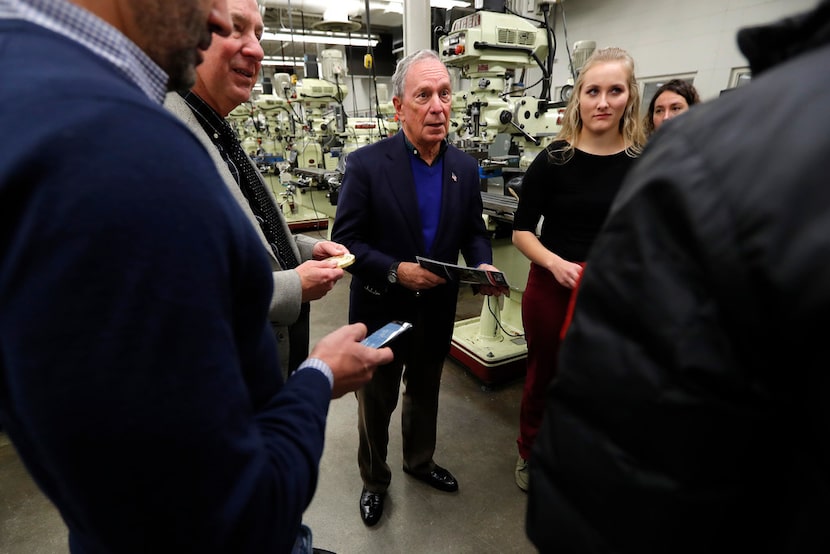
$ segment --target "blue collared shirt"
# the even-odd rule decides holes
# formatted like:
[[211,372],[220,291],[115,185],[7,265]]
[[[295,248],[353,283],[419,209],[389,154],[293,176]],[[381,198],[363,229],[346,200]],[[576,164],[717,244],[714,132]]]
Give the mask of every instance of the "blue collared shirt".
[[150,99],[160,104],[164,101],[168,79],[168,75],[134,43],[118,30],[92,13],[65,0],[0,0],[0,19],[20,19],[48,29],[84,46],[97,55],[114,65],[142,90]]
[[444,155],[448,147],[448,140],[441,140],[439,152],[432,164],[428,166],[414,145],[402,131],[406,147],[410,157],[410,165],[415,185],[421,219],[424,244],[426,252],[430,256],[437,233],[442,205]]

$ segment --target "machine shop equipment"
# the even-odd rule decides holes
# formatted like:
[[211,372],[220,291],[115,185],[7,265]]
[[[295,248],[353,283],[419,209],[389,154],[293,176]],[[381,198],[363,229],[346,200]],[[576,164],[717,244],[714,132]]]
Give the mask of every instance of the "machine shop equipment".
[[254,111],[253,106],[247,102],[237,106],[228,114],[227,118],[234,129],[239,139],[243,149],[249,156],[255,156],[259,147],[259,142],[254,119]]
[[347,154],[361,147],[395,134],[400,129],[395,117],[396,112],[393,103],[389,100],[387,84],[376,84],[378,113],[376,117],[349,117],[345,126],[345,131],[342,136],[343,144],[342,153]]
[[[304,115],[303,134],[295,143],[298,168],[313,168],[326,167],[323,143],[331,141],[344,132],[344,114],[341,103],[348,93],[347,87],[339,82],[346,73],[341,50],[332,49],[322,51],[323,65],[323,79],[318,78],[316,59],[309,59],[306,63],[306,76],[295,88],[297,100],[302,106]],[[328,110],[332,104],[337,104],[341,110]],[[328,165],[335,165],[335,161]]]
[[260,134],[260,149],[256,154],[255,161],[261,165],[271,165],[284,160],[286,144],[294,134],[295,123],[292,117],[288,100],[275,94],[267,95],[262,94],[254,102],[255,107],[262,115],[265,121],[265,125]]
[[[540,151],[553,140],[560,130],[564,104],[549,101],[549,88],[543,86],[540,98],[529,95],[517,76],[530,68],[540,68],[543,83],[550,83],[549,39],[553,31],[547,25],[512,14],[498,11],[477,11],[453,21],[450,32],[439,39],[439,55],[446,65],[457,70],[462,78],[469,79],[469,89],[454,94],[451,121],[455,143],[478,159],[481,173],[485,181],[492,175],[499,175],[506,181],[498,188],[483,186],[482,198],[485,218],[490,226],[511,228],[519,197],[507,186],[509,176],[520,177]],[[527,350],[521,319],[521,295],[525,288],[529,263],[507,238],[497,234],[493,241],[494,264],[505,272],[511,285],[510,298],[485,298],[479,317],[456,322],[450,350],[450,355],[464,365],[487,386],[507,381],[524,373]],[[509,136],[507,149],[500,141]]]
[[510,134],[520,153],[519,168],[525,171],[538,152],[552,140],[561,127],[561,104],[551,102],[546,98],[527,97],[516,79],[517,71],[537,66],[544,74],[547,70],[548,42],[548,29],[538,27],[535,23],[513,14],[483,11],[479,11],[453,21],[451,32],[439,40],[439,54],[446,65],[458,69],[463,78],[469,79],[470,89],[455,95],[453,104],[456,126],[453,130],[460,144],[468,151],[486,152],[499,133]]

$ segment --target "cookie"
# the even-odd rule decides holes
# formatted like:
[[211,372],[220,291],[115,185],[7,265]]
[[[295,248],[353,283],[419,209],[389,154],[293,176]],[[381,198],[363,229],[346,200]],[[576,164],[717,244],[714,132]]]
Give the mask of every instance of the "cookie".
[[338,267],[342,269],[352,265],[355,259],[355,257],[352,253],[342,255],[329,257],[324,261],[333,261],[337,262]]

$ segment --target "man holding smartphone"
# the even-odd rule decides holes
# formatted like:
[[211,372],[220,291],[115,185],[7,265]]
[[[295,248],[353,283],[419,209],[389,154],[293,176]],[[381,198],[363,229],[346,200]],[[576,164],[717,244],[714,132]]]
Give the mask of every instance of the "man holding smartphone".
[[387,324],[375,331],[360,343],[364,345],[375,348],[386,346],[400,335],[412,327],[411,323],[399,321],[395,321]]
[[261,240],[235,204],[202,143],[161,106],[166,90],[192,86],[195,67],[214,34],[225,37],[235,31],[225,0],[0,0],[0,75],[0,106],[1,130],[0,161],[0,423],[37,485],[57,508],[68,530],[69,550],[74,553],[196,552],[203,554],[290,552],[316,487],[330,401],[368,382],[375,366],[391,361],[392,350],[362,347],[363,325],[344,326],[321,339],[297,371],[283,383],[276,344],[267,314],[274,283]]
[[[438,400],[442,367],[450,346],[459,284],[447,281],[418,265],[417,255],[456,264],[460,252],[469,266],[493,270],[491,244],[483,221],[477,161],[446,142],[452,93],[448,71],[435,53],[424,49],[400,60],[393,78],[393,102],[403,130],[398,135],[359,149],[348,157],[331,239],[345,245],[356,257],[351,271],[350,322],[364,322],[371,332],[396,319],[412,322],[412,329],[390,344],[395,353],[395,361],[379,369],[371,382],[357,391],[360,441],[358,458],[363,487],[360,499],[361,518],[368,527],[377,523],[382,515],[385,493],[391,481],[391,471],[386,461],[389,422],[398,400],[401,378],[405,384],[402,412],[403,471],[441,491],[454,492],[459,488],[456,477],[433,461],[436,442]],[[500,294],[503,289],[482,286],[482,293]]]

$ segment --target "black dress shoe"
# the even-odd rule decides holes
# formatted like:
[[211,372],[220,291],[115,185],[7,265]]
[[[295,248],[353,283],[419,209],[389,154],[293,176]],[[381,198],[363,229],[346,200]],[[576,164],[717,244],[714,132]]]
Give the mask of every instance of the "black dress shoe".
[[360,510],[363,523],[367,526],[373,526],[378,522],[383,512],[384,497],[384,493],[377,493],[369,491],[363,488],[360,499]]
[[449,471],[435,464],[434,470],[423,474],[412,472],[404,468],[404,472],[419,480],[424,482],[437,489],[446,492],[454,492],[458,490],[458,482]]

